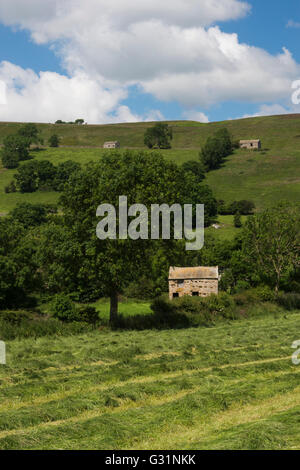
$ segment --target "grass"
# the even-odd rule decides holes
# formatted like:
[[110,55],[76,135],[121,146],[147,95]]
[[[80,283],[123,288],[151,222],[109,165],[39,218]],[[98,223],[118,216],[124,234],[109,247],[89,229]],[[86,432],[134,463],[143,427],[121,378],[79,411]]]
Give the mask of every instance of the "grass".
[[106,329],[69,337],[51,337],[7,342],[7,365],[0,368],[0,449],[242,449],[285,449],[300,448],[299,412],[300,408],[299,366],[293,365],[291,359],[291,344],[299,335],[300,313],[287,314],[277,309],[275,314],[226,324],[212,328],[202,328],[172,331],[112,332]]
[[[125,316],[146,315],[151,313],[150,305],[151,301],[145,301],[134,299],[122,298],[119,302],[118,309],[120,314]],[[95,307],[99,315],[100,320],[108,321],[110,312],[110,299],[106,298],[101,298],[94,303],[90,303],[91,306]],[[48,303],[41,303],[39,306],[40,311],[45,315],[50,315],[51,311],[50,307],[51,303],[47,302]]]
[[[218,240],[222,241],[227,240],[231,240],[238,234],[240,229],[235,227],[234,224],[234,216],[232,215],[219,215],[218,217],[217,224],[221,226],[218,230],[212,227],[207,228],[207,233],[212,233],[215,237]],[[247,216],[241,216],[242,225],[246,222],[247,218]]]
[[[190,121],[170,122],[174,136],[171,149],[162,151],[166,158],[181,164],[185,161],[198,158],[199,152],[207,137],[223,126],[227,127],[235,140],[253,138],[258,138],[262,140],[263,152],[243,150],[237,150],[227,160],[221,169],[208,173],[207,182],[212,188],[217,199],[222,199],[229,203],[235,200],[248,199],[253,200],[259,210],[271,206],[282,198],[296,204],[300,197],[300,114],[293,115],[250,118],[216,123],[202,124]],[[102,146],[105,140],[119,140],[122,148],[145,149],[143,145],[143,136],[145,129],[154,124],[148,123],[100,125],[85,126],[38,124],[46,141],[53,132],[60,134],[62,147],[34,153],[36,159],[48,159],[57,164],[61,161],[70,159],[82,163],[98,160],[103,152]],[[3,194],[4,188],[12,179],[15,170],[6,170],[0,167],[0,213],[5,214],[21,201],[55,203],[59,196],[55,192],[26,194]],[[0,123],[0,143],[6,135],[14,133],[21,124],[15,123]]]
[[[124,299],[119,302],[118,310],[119,308],[119,314],[125,316],[146,315],[152,313],[150,306],[150,302],[144,301],[140,301],[136,299]],[[110,307],[110,303],[109,299],[102,298],[96,302],[90,305],[95,307],[99,314],[100,320],[108,320],[109,318]]]

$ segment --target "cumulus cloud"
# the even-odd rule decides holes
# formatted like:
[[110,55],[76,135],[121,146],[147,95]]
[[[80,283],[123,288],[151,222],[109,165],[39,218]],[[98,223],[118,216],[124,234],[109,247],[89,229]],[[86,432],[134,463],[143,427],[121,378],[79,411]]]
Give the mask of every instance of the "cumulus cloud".
[[23,121],[52,122],[58,119],[69,121],[83,116],[89,123],[100,122],[116,122],[125,121],[132,122],[140,120],[140,116],[133,115],[127,106],[119,106],[120,102],[128,96],[126,90],[118,88],[108,90],[97,81],[90,78],[83,72],[79,72],[70,78],[66,76],[51,72],[42,72],[38,75],[29,69],[24,69],[8,62],[1,62],[0,67],[0,78],[6,85],[6,104],[0,105],[0,119],[8,121]]
[[[42,0],[0,0],[0,19],[4,24],[29,30],[34,42],[52,45],[60,56],[67,75],[64,81],[62,76],[56,77],[56,83],[74,83],[79,80],[82,88],[82,107],[85,96],[88,107],[92,88],[96,90],[96,102],[104,100],[103,112],[93,103],[88,119],[106,119],[107,114],[131,120],[137,118],[149,119],[148,116],[132,116],[129,109],[122,106],[122,100],[130,86],[137,85],[142,90],[163,101],[176,101],[186,109],[207,108],[216,103],[233,100],[248,102],[276,102],[289,97],[291,82],[300,76],[300,67],[287,49],[274,56],[260,48],[241,43],[237,35],[223,32],[218,24],[224,21],[242,18],[250,12],[250,5],[242,0],[112,0]],[[40,90],[46,78],[41,73],[38,80]],[[200,119],[208,119],[205,115],[197,114]],[[60,110],[60,100],[54,100]],[[21,96],[16,88],[15,94]],[[108,94],[112,95],[111,104]],[[66,109],[73,106],[70,102]]]
[[201,123],[208,123],[209,121],[209,120],[208,116],[204,113],[199,111],[194,110],[190,110],[188,111],[184,111],[183,113],[183,117],[188,120],[197,121]]
[[264,104],[259,107],[259,109],[256,113],[252,114],[247,114],[241,117],[243,118],[258,117],[264,116],[279,115],[298,113],[299,109],[298,112],[295,107],[286,107],[279,104],[275,104],[267,105],[269,104]]

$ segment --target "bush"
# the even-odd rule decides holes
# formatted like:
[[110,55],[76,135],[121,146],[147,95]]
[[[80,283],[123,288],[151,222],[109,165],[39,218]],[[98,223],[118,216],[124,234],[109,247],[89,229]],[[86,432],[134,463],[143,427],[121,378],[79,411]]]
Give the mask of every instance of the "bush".
[[55,148],[59,147],[59,138],[56,134],[52,134],[54,135],[51,135],[48,141],[48,142],[50,146],[50,147]]
[[232,297],[224,292],[222,292],[218,295],[213,294],[205,298],[186,296],[171,301],[163,297],[158,298],[152,303],[151,308],[153,310],[157,326],[158,325],[163,325],[171,327],[183,327],[192,326],[209,325],[222,318],[229,319],[235,318],[235,303]]
[[10,340],[26,338],[35,338],[56,335],[63,336],[76,335],[93,330],[93,326],[83,322],[65,323],[55,318],[49,318],[35,315],[25,312],[1,312],[0,317],[0,339],[5,341]]
[[8,152],[2,154],[2,164],[4,168],[11,169],[17,168],[19,164],[19,158],[17,153]]
[[153,294],[155,287],[153,281],[145,277],[141,277],[138,281],[130,283],[129,285],[124,291],[124,295],[128,298],[137,299],[141,300],[150,299],[154,297]]
[[10,185],[5,186],[5,190],[4,188],[5,193],[15,193],[16,191],[16,186],[14,181],[12,181],[8,184]]
[[278,296],[277,301],[279,305],[287,309],[288,310],[296,310],[300,309],[300,294],[298,293],[283,293]]
[[51,312],[54,317],[62,321],[69,322],[76,321],[80,321],[80,316],[78,311],[76,308],[75,304],[71,301],[69,297],[63,294],[59,294],[55,296],[53,301],[51,305]]
[[259,286],[259,287],[247,290],[239,293],[234,296],[235,301],[237,305],[242,305],[253,304],[263,302],[276,302],[276,293],[267,286]]
[[93,307],[88,305],[81,308],[78,313],[79,317],[82,322],[85,322],[91,324],[96,324],[99,320],[99,316],[97,310]]

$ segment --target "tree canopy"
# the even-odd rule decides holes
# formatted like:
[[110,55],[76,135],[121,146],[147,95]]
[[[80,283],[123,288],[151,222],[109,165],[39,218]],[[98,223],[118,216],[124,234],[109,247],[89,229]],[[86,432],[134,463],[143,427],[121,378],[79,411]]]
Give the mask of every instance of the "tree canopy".
[[[111,323],[117,319],[117,303],[118,295],[130,282],[147,273],[158,250],[164,250],[164,257],[169,265],[179,253],[175,250],[176,240],[134,240],[130,239],[100,240],[96,237],[96,227],[99,220],[96,216],[96,208],[105,202],[118,208],[120,195],[127,195],[129,206],[136,203],[144,204],[150,211],[150,204],[174,204],[203,203],[212,199],[211,205],[208,204],[206,216],[208,220],[216,210],[216,203],[208,187],[199,184],[193,174],[185,172],[175,164],[167,161],[159,154],[151,154],[127,151],[123,153],[115,152],[103,156],[100,162],[89,164],[83,171],[75,172],[67,184],[61,198],[61,202],[64,214],[64,228],[58,230],[67,230],[69,243],[77,254],[68,277],[76,280],[79,290],[88,287],[111,297]],[[50,259],[58,266],[59,264],[49,252],[51,246],[49,235],[44,239],[47,244],[47,270],[52,269]],[[53,250],[61,252],[57,239],[53,245]]]
[[215,132],[213,136],[208,137],[208,138],[200,153],[200,160],[204,166],[207,171],[218,169],[221,165],[226,157],[232,152],[233,146],[230,134],[226,128],[222,128]]
[[147,147],[151,149],[152,148],[167,149],[171,148],[171,141],[173,137],[172,129],[167,124],[163,123],[156,123],[153,127],[149,128],[145,131],[144,138],[144,142]]
[[30,138],[18,135],[10,135],[5,138],[3,143],[2,156],[2,163],[4,167],[10,169],[18,167],[20,161],[26,160],[30,158],[29,156]]

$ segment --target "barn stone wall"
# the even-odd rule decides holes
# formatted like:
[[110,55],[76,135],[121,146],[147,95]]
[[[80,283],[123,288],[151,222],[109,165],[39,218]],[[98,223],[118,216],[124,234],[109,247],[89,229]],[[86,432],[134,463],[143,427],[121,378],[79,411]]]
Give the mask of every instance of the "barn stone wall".
[[218,294],[218,279],[200,279],[198,280],[186,280],[182,283],[177,280],[169,280],[169,298],[171,299],[175,298],[173,294],[178,294],[179,298],[185,295],[193,296],[193,293],[198,293],[199,296],[204,297],[213,294]]

